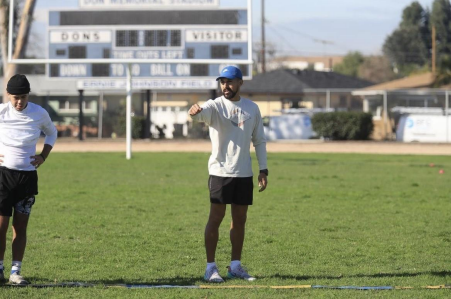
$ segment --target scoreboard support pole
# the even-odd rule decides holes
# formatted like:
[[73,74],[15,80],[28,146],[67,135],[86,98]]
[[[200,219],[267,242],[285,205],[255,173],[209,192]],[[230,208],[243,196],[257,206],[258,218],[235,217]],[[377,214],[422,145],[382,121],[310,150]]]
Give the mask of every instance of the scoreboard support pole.
[[132,82],[131,67],[131,63],[127,64],[127,78],[126,91],[127,95],[126,100],[126,159],[129,160],[131,159],[131,153],[132,131],[132,116],[131,112],[132,104]]
[[210,97],[212,100],[216,99],[217,95],[217,91],[216,89],[212,89],[211,91],[210,89]]
[[84,140],[83,139],[83,133],[84,119],[83,106],[84,94],[83,96],[84,90],[79,90],[79,134],[78,136],[80,141]]
[[147,105],[146,112],[145,127],[144,138],[146,139],[150,139],[151,117],[151,90],[146,90],[146,107]]
[[99,96],[98,115],[98,139],[102,139],[103,125],[103,111],[104,103],[103,105],[104,99],[104,92],[102,91]]
[[445,92],[445,107],[446,125],[446,142],[449,142],[449,92],[447,89]]

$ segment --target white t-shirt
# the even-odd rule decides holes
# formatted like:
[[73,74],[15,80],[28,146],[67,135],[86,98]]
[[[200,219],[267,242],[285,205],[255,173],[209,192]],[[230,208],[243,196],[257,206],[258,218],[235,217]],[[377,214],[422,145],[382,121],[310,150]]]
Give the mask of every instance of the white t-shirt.
[[46,135],[45,144],[54,145],[57,137],[57,130],[55,126],[52,122],[47,111],[38,105],[28,102],[27,107],[21,111],[17,111],[9,101],[8,103],[0,104],[0,154],[4,155],[2,165],[10,169],[26,171],[31,171],[36,170],[34,166],[30,164],[31,160],[30,157],[36,155],[36,145],[41,134],[41,130]]
[[212,153],[208,162],[209,174],[224,177],[251,177],[253,174],[250,153],[250,143],[252,142],[255,148],[259,165],[259,169],[267,169],[267,162],[266,143],[261,116],[258,106],[249,99],[242,98],[238,101],[231,101],[223,97],[219,97],[214,100],[209,100],[200,107],[204,109],[200,113],[192,117],[193,120],[204,122],[209,126],[210,137],[212,144]]

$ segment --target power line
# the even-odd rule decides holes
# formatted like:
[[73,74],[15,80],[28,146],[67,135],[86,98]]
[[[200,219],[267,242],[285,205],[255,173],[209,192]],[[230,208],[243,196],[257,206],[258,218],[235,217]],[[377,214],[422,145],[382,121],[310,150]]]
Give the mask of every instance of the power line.
[[288,27],[283,26],[279,24],[270,24],[279,27],[287,31],[289,31],[305,37],[310,39],[315,42],[325,44],[331,45],[335,45],[337,44],[333,41],[332,41],[321,39],[318,38],[313,36]]
[[[320,41],[320,39],[318,39],[315,37],[311,35],[295,30],[291,28],[286,27],[279,24],[271,24],[272,26],[276,26],[288,31],[290,31],[305,37],[312,40],[316,42],[316,41]],[[335,42],[329,41],[325,41],[324,39],[324,42],[327,42],[332,44]]]
[[[308,56],[320,57],[324,57],[324,56],[323,52],[306,51],[294,50],[277,50],[276,54],[283,54],[276,57],[285,56],[291,56],[293,55],[309,57]],[[329,53],[327,57],[334,56],[345,56],[345,54],[341,53]]]
[[[317,54],[320,52],[311,52],[301,51],[296,48],[299,48],[293,45],[274,27],[278,27],[286,31],[289,31],[295,33],[313,41],[318,43],[322,43],[324,45],[331,45],[334,47],[343,49],[349,52],[350,51],[348,48],[340,46],[340,45],[332,41],[330,41],[319,39],[309,34],[296,30],[281,25],[275,24],[271,24],[270,23],[271,27],[268,26],[276,35],[279,39],[283,41],[292,51],[283,50],[277,50],[277,52],[282,53],[304,53]],[[423,61],[423,55],[417,52],[394,51],[393,50],[389,51],[393,54],[401,55],[405,56],[405,61],[414,63]],[[331,55],[330,53],[327,55]]]
[[345,47],[340,45],[333,41],[322,39],[320,39],[316,37],[306,33],[298,31],[288,27],[283,26],[279,24],[270,24],[271,26],[275,26],[287,31],[297,34],[311,40],[312,41],[316,43],[320,43],[324,45],[324,46],[329,45],[331,45],[335,47],[345,49],[343,50],[349,51],[349,49]]
[[298,49],[285,39],[282,35],[278,33],[278,31],[273,28],[270,28],[281,40],[285,42],[288,47],[295,51],[299,50]]

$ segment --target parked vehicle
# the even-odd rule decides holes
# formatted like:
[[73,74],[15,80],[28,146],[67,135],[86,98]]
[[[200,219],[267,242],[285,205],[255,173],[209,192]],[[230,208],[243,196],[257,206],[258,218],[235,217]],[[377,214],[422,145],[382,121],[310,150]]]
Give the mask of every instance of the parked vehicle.
[[396,132],[396,140],[406,142],[447,142],[451,141],[451,116],[444,115],[443,109],[438,108],[430,109],[429,107],[429,111],[423,110],[405,112],[401,114],[397,123]]

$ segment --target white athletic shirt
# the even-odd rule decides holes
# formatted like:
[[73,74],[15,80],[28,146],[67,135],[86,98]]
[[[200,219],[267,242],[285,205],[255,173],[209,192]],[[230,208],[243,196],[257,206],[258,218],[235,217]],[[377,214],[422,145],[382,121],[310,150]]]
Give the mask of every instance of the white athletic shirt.
[[53,146],[57,137],[57,131],[55,126],[52,122],[47,111],[38,105],[28,102],[27,107],[21,111],[17,111],[9,101],[8,103],[0,104],[0,154],[4,155],[2,165],[10,169],[26,171],[31,171],[36,170],[34,166],[30,164],[31,161],[30,156],[36,155],[36,146],[42,130],[46,136],[45,143]]
[[255,148],[260,170],[267,169],[267,162],[266,143],[261,116],[258,106],[249,99],[242,98],[238,101],[231,101],[223,97],[219,97],[214,100],[209,100],[200,107],[204,109],[200,113],[192,117],[193,120],[204,122],[209,126],[209,130],[212,147],[212,153],[208,162],[209,174],[224,177],[251,177],[253,174],[250,153],[250,143],[252,142]]

